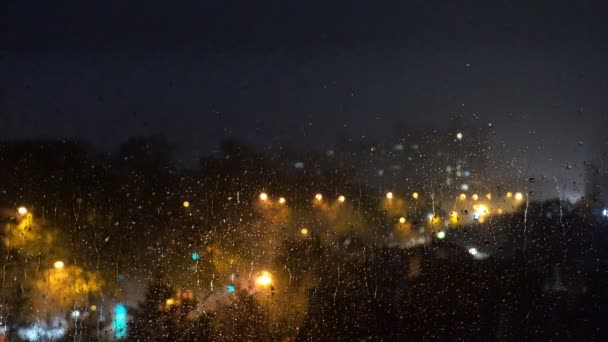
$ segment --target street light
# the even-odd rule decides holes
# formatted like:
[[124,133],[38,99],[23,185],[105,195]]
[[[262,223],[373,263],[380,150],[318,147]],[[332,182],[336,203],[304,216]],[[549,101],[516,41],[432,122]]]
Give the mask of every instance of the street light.
[[512,192],[507,192],[506,195],[507,198],[511,198],[513,196]]
[[18,214],[23,216],[23,215],[27,214],[28,210],[24,207],[22,206],[17,209],[18,213]]
[[389,199],[389,200],[393,198],[393,193],[391,192],[387,192],[386,194],[386,198]]
[[465,195],[467,194],[461,193],[459,197],[461,200],[466,200],[467,196]]
[[61,261],[57,261],[54,263],[54,267],[57,269],[62,269],[64,267],[64,263]]
[[260,200],[262,201],[266,201],[268,199],[268,195],[266,193],[262,192],[259,196]]
[[419,198],[419,194],[416,192],[415,191],[412,195],[412,196],[414,199],[418,199]]
[[338,197],[339,202],[345,202],[345,196],[341,195]]
[[522,200],[523,198],[523,194],[521,192],[517,192],[515,195],[515,199],[518,201]]
[[255,281],[257,285],[259,285],[265,287],[271,284],[272,280],[271,276],[267,271],[263,271],[261,275],[257,277]]
[[405,217],[400,217],[399,220],[400,223],[403,224],[407,221],[406,220]]
[[183,207],[186,208],[188,208],[190,205],[189,201],[184,201],[183,203]]
[[284,197],[280,197],[279,199],[279,203],[281,204],[285,204],[286,203],[286,199]]
[[478,200],[479,196],[477,194],[473,194],[472,197],[473,200],[476,201]]
[[315,195],[315,199],[320,202],[323,198],[322,194],[318,193]]
[[307,234],[309,233],[308,229],[304,228],[302,228],[300,232],[303,236],[309,235]]

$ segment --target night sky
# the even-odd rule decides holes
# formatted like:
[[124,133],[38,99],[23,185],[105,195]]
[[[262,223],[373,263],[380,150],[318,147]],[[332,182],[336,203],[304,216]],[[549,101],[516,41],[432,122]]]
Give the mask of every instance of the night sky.
[[601,1],[545,1],[531,5],[529,1],[192,1],[120,1],[95,2],[37,1],[4,1],[0,6],[0,112],[4,137],[12,139],[77,137],[87,139],[110,151],[129,136],[162,133],[178,146],[177,158],[186,165],[215,149],[222,137],[237,137],[261,148],[272,145],[326,147],[345,137],[376,139],[389,135],[397,121],[413,127],[446,126],[449,115],[461,114],[485,125],[492,123],[494,145],[508,156],[522,159],[527,172],[548,175],[559,172],[565,163],[580,163],[602,141],[602,128],[608,124],[608,29]]

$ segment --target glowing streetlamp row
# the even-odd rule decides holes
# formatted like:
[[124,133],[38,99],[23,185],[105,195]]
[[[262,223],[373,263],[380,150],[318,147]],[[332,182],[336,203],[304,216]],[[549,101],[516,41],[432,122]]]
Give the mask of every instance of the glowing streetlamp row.
[[[506,198],[515,198],[515,200],[519,201],[523,199],[523,194],[520,192],[516,192],[514,196],[512,192],[507,192],[506,194]],[[468,196],[464,193],[462,193],[457,197],[462,200],[466,200]],[[479,200],[479,195],[475,194],[471,195],[471,199],[475,201]],[[492,195],[493,194],[489,193],[485,195],[487,199],[490,200],[492,199]]]
[[[268,194],[264,192],[261,192],[259,196],[260,201],[265,202],[269,200],[270,199]],[[323,195],[319,193],[317,193],[314,198],[316,202],[321,202],[323,199]],[[283,197],[279,197],[278,201],[281,205],[286,203],[286,199]],[[346,197],[342,195],[341,194],[338,198],[339,203],[340,202],[344,202],[346,201]]]

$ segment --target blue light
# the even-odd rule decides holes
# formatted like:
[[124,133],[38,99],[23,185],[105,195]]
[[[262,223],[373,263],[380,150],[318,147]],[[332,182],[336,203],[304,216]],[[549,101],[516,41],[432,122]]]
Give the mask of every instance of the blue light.
[[233,285],[228,285],[227,287],[227,291],[230,293],[234,292],[234,290],[235,290]]
[[114,332],[114,337],[117,339],[121,339],[126,338],[127,334],[127,308],[122,304],[118,304],[114,310],[114,317],[112,325]]
[[198,253],[194,252],[191,256],[192,260],[197,261],[195,260],[199,260],[200,257]]

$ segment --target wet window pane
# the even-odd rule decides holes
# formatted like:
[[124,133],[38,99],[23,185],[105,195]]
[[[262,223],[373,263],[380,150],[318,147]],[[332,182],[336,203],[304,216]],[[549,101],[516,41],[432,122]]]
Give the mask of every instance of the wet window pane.
[[62,1],[10,1],[0,6],[0,335],[0,341],[304,341],[500,340],[603,341],[608,335],[602,314],[608,311],[608,132],[605,5],[597,2],[451,1],[131,1],[69,3]]

